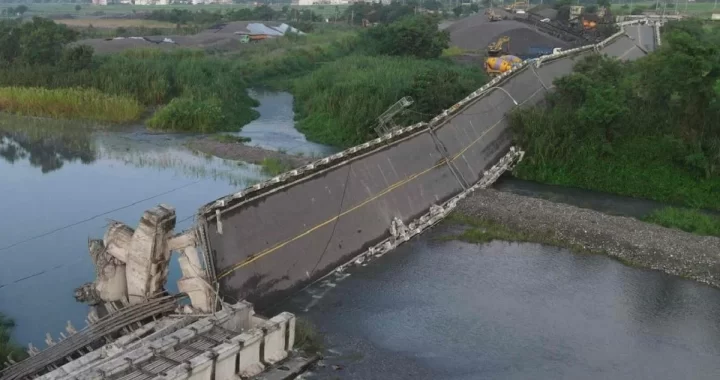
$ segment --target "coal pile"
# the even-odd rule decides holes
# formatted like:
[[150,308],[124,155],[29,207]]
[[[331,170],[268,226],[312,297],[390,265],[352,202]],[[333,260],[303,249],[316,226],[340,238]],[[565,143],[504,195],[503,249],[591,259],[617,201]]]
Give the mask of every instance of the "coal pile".
[[484,14],[478,14],[466,18],[446,28],[450,33],[452,45],[465,49],[478,50],[485,50],[490,43],[497,41],[498,37],[505,36],[510,37],[510,42],[508,48],[510,54],[519,55],[525,54],[530,48],[539,46],[553,48],[566,48],[570,45],[567,42],[539,31],[524,23],[510,19],[494,22],[490,22]]

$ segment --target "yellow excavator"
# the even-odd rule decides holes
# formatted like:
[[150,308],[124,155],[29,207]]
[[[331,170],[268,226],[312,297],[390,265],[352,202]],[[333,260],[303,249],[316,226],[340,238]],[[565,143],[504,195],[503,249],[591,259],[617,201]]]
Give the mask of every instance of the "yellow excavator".
[[488,18],[489,21],[492,22],[501,21],[507,18],[502,16],[501,16],[495,13],[494,9],[488,8],[485,13]]
[[522,59],[516,56],[504,54],[503,46],[510,43],[510,38],[506,36],[501,36],[497,41],[488,45],[487,52],[488,57],[485,62],[485,69],[488,75],[492,77],[499,75],[514,68],[518,64],[522,63]]
[[505,8],[506,11],[510,12],[514,12],[519,10],[524,11],[526,11],[529,7],[529,6],[528,2],[524,1],[518,1],[506,7]]

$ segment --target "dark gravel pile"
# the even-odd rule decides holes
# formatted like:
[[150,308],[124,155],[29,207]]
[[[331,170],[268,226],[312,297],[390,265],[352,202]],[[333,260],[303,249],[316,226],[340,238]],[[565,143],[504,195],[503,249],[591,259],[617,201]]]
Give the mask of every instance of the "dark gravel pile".
[[658,270],[671,274],[684,276],[720,288],[720,238],[700,236],[643,222],[633,218],[612,216],[595,211],[549,201],[490,190],[481,190],[459,203],[457,211],[466,215],[492,221],[525,233],[548,234],[553,238],[568,244],[577,245],[594,252],[603,252],[637,266]]
[[461,20],[447,27],[451,37],[451,44],[464,49],[485,49],[490,43],[495,41],[502,36],[510,36],[509,53],[514,54],[525,54],[531,46],[555,47],[567,48],[568,43],[539,31],[527,24],[513,20],[504,20],[490,23],[484,14],[480,13]]

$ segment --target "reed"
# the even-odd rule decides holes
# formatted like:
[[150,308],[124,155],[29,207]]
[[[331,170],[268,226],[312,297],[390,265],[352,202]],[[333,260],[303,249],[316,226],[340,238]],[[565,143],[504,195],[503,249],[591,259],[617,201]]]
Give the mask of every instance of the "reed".
[[0,87],[0,110],[11,113],[28,116],[37,116],[64,119],[80,119],[119,123],[124,123],[138,120],[143,112],[143,108],[139,102],[129,96],[110,95],[95,89],[69,88],[59,89],[49,89],[33,87]]

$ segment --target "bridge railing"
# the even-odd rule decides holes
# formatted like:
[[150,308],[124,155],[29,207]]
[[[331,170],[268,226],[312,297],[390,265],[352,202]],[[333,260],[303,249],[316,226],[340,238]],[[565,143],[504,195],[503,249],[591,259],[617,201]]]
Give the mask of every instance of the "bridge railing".
[[552,87],[554,79],[570,73],[578,56],[598,52],[632,60],[645,54],[621,32],[600,43],[570,50],[523,63],[518,67],[492,80],[428,122],[405,127],[281,175],[242,191],[211,202],[199,210],[198,229],[211,282],[219,284],[221,294],[250,301],[261,307],[264,303],[320,278],[351,259],[372,256],[390,249],[433,224],[454,207],[454,199],[465,196],[474,189],[487,186],[522,157],[520,150],[511,148],[511,136],[506,116],[513,108],[537,104]]

